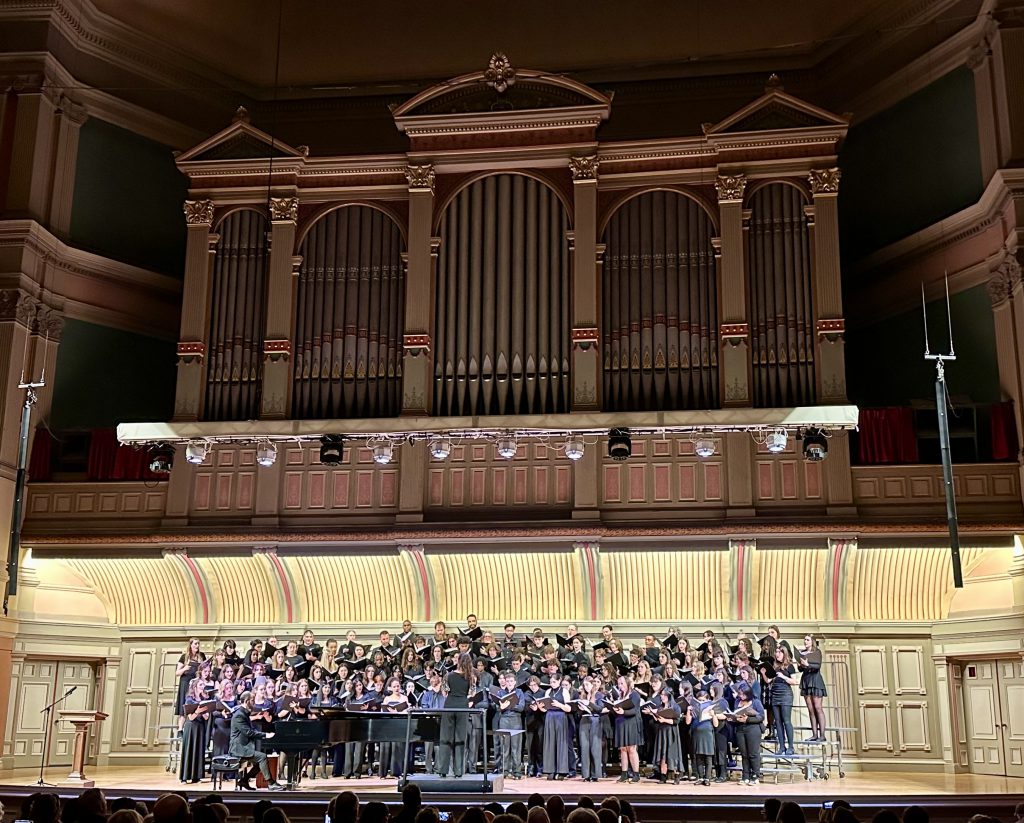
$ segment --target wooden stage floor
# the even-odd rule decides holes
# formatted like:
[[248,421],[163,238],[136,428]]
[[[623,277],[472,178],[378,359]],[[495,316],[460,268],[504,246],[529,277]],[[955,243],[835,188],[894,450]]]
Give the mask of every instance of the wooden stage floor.
[[[769,796],[798,800],[802,805],[817,804],[826,799],[839,797],[868,806],[920,803],[972,802],[995,797],[1010,805],[1024,801],[1024,779],[967,774],[954,775],[899,772],[848,773],[842,778],[808,780],[782,777],[777,784],[771,779],[756,787],[744,786],[735,781],[705,787],[684,782],[678,786],[645,779],[636,784],[622,784],[611,778],[588,784],[577,778],[557,782],[534,778],[506,782],[500,795],[460,795],[466,801],[471,797],[509,802],[537,793],[546,796],[557,792],[570,802],[585,794],[597,799],[610,795],[635,799],[642,804],[690,804],[753,807]],[[139,767],[97,767],[87,770],[88,776],[111,797],[124,795],[146,800],[168,791],[184,791],[192,796],[211,792],[209,779],[195,785],[184,785],[160,766]],[[398,802],[396,780],[331,778],[326,780],[304,780],[295,790],[273,794],[275,800],[310,804],[345,790],[355,791],[361,798]],[[17,769],[12,776],[0,778],[0,795],[17,796],[33,791],[38,772]],[[227,797],[250,800],[272,796],[268,791],[236,792],[227,784],[222,791]],[[52,767],[45,776],[62,794],[75,795],[76,789],[58,786],[67,772]],[[442,803],[452,795],[437,797]]]

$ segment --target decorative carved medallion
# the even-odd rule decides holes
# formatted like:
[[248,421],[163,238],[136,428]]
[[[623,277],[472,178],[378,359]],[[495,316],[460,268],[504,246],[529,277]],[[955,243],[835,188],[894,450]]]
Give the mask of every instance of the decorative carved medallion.
[[573,181],[586,180],[596,180],[599,161],[596,155],[591,156],[573,157],[569,160]]
[[183,208],[186,219],[187,225],[212,225],[214,212],[214,205],[212,200],[207,199],[205,200],[185,200]]
[[1012,254],[1008,254],[997,270],[992,275],[986,284],[992,306],[997,307],[1010,300],[1018,286],[1024,282],[1021,265]]
[[717,192],[719,202],[742,200],[747,178],[742,174],[736,175],[719,175],[716,180],[715,185]]
[[499,93],[506,91],[509,86],[514,85],[516,73],[505,53],[495,53],[490,58],[487,68],[484,73],[484,77],[488,85],[495,89]]
[[294,197],[270,198],[270,213],[272,221],[296,221],[298,214],[298,198]]
[[841,177],[841,170],[837,167],[826,169],[812,170],[808,176],[812,194],[833,194],[838,192],[839,185]]
[[407,167],[405,173],[410,190],[425,190],[434,191],[435,175],[433,166],[429,164],[424,165],[411,165]]

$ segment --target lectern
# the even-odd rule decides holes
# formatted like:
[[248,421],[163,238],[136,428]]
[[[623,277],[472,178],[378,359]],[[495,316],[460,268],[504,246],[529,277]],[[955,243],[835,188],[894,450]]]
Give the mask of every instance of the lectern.
[[58,714],[60,720],[70,722],[75,728],[75,736],[72,771],[61,785],[72,785],[84,788],[92,788],[96,782],[85,777],[85,763],[89,733],[93,724],[106,719],[108,715],[102,712],[89,710],[61,710]]

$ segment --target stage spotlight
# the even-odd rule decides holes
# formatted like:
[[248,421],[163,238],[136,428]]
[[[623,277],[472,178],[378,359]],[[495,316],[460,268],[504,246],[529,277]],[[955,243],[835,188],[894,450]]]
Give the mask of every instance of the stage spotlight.
[[392,461],[394,454],[394,445],[389,439],[371,444],[371,449],[372,455],[375,462],[382,465],[386,465]]
[[788,440],[787,432],[783,429],[778,429],[767,433],[765,440],[766,450],[775,454],[784,452],[787,446]]
[[516,456],[518,449],[517,437],[513,434],[508,434],[497,437],[496,441],[496,448],[498,456],[504,459],[512,459]]
[[440,436],[431,440],[429,444],[429,450],[433,459],[438,460],[444,460],[448,458],[451,452],[451,439],[446,436]]
[[827,440],[824,432],[820,429],[807,429],[803,435],[803,452],[806,460],[813,462],[821,462],[827,457],[828,449]]
[[707,459],[713,456],[716,450],[715,443],[712,439],[706,438],[700,438],[694,441],[694,450],[696,455],[701,459]]
[[584,451],[584,442],[581,436],[569,434],[565,443],[564,450],[565,456],[572,461],[578,461],[583,457]]
[[210,450],[210,444],[206,441],[190,441],[186,446],[186,459],[188,463],[195,465],[199,465],[203,463],[208,455]]
[[319,459],[321,464],[329,466],[338,466],[343,462],[344,452],[344,445],[342,435],[332,434],[326,434],[321,437],[321,443],[319,453]]
[[149,469],[154,474],[169,474],[173,466],[174,448],[171,444],[161,443],[151,447]]
[[614,428],[609,431],[608,446],[607,444],[608,455],[612,460],[621,462],[627,460],[631,455],[632,451],[631,438],[628,428]]
[[277,446],[269,440],[263,439],[257,444],[256,457],[256,462],[263,467],[270,467],[275,463],[277,455]]

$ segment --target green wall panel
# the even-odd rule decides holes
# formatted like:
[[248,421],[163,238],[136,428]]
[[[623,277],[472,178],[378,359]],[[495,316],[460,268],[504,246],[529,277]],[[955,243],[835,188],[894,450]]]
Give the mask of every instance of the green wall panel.
[[983,189],[973,76],[968,68],[958,68],[894,106],[850,129],[839,158],[843,173],[838,204],[843,261],[852,262],[978,201]]
[[[935,366],[923,360],[924,342],[921,310],[916,309],[872,325],[850,330],[847,335],[846,348],[849,397],[855,404],[870,407],[904,405],[915,399],[930,399],[934,397]],[[1000,400],[1000,391],[994,325],[988,293],[983,285],[952,295],[950,304],[957,361],[947,364],[948,389],[951,395],[968,395],[974,402],[989,403]],[[944,300],[928,304],[930,343],[933,351],[947,351],[949,343]]]
[[170,148],[98,119],[90,118],[81,128],[69,237],[73,244],[114,259],[180,278],[183,274],[186,234],[182,205],[187,193],[187,181],[177,170]]
[[56,430],[112,427],[118,423],[145,420],[168,420],[172,416],[175,386],[175,346],[172,342],[69,319],[65,325],[58,353],[50,426]]

